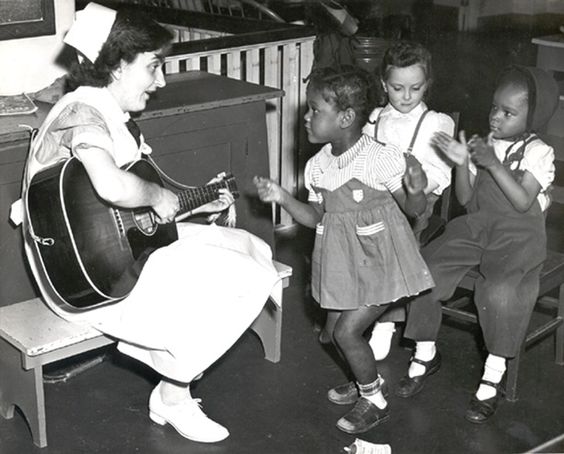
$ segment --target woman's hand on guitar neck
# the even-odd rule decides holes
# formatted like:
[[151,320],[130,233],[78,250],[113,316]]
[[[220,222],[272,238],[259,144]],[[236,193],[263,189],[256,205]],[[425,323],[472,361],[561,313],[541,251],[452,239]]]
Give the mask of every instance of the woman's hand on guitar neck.
[[219,198],[200,207],[193,210],[191,214],[202,213],[214,213],[222,211],[226,209],[234,203],[235,199],[231,192],[226,188],[221,188],[218,190],[219,194]]

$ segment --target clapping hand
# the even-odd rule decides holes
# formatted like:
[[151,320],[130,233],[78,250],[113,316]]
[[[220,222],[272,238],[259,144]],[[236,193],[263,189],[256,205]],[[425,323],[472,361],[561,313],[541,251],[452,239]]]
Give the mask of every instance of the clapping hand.
[[411,155],[406,155],[406,164],[407,168],[403,179],[406,190],[409,194],[415,194],[424,191],[427,185],[427,178],[425,172],[424,172],[420,163],[415,157]]
[[487,169],[499,163],[499,159],[496,157],[492,141],[493,133],[490,133],[485,139],[475,136],[468,144],[470,151],[470,155],[472,160],[476,165]]
[[431,142],[455,164],[455,165],[460,166],[466,163],[470,155],[464,130],[459,132],[459,142],[449,135],[443,132],[436,132],[433,136]]

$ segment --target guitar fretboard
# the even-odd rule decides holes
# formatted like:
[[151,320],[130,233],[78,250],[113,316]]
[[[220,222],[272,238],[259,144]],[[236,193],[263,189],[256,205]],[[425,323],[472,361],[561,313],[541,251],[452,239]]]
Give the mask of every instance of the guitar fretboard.
[[[228,181],[222,181],[222,182],[211,184],[204,186],[187,189],[177,194],[180,204],[180,208],[179,215],[192,210],[212,201],[219,199],[219,189],[224,188],[229,188]],[[232,189],[235,197],[237,195]]]

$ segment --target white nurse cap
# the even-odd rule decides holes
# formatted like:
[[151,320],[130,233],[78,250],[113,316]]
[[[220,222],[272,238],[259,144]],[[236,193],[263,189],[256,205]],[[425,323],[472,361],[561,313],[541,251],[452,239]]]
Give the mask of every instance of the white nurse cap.
[[92,62],[95,62],[103,45],[108,37],[116,16],[116,11],[98,4],[91,2],[82,10],[77,12],[75,21],[66,35],[63,41],[67,44],[73,47]]

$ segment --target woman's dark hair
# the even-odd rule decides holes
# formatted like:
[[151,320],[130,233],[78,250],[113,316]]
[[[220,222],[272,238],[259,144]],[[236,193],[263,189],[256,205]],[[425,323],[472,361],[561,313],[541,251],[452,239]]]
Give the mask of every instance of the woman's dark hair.
[[111,81],[111,72],[119,67],[122,60],[128,63],[134,61],[138,54],[162,49],[169,46],[173,37],[172,32],[155,21],[145,13],[129,8],[117,10],[116,18],[106,41],[103,45],[95,62],[91,62],[85,58],[80,64],[76,64],[72,67],[67,80],[67,89],[72,90],[83,85],[98,87],[106,87]]
[[379,95],[376,81],[372,75],[366,71],[360,68],[352,66],[345,66],[338,68],[326,67],[318,69],[312,72],[308,78],[309,82],[308,86],[308,90],[318,91],[326,102],[334,104],[338,110],[343,111],[349,108],[353,109],[360,124],[364,125],[373,109],[377,106]]
[[424,46],[416,42],[400,41],[387,49],[382,59],[380,70],[380,76],[385,81],[389,76],[390,71],[393,67],[400,68],[408,67],[416,64],[421,65],[427,80],[431,82],[432,76],[431,54]]

